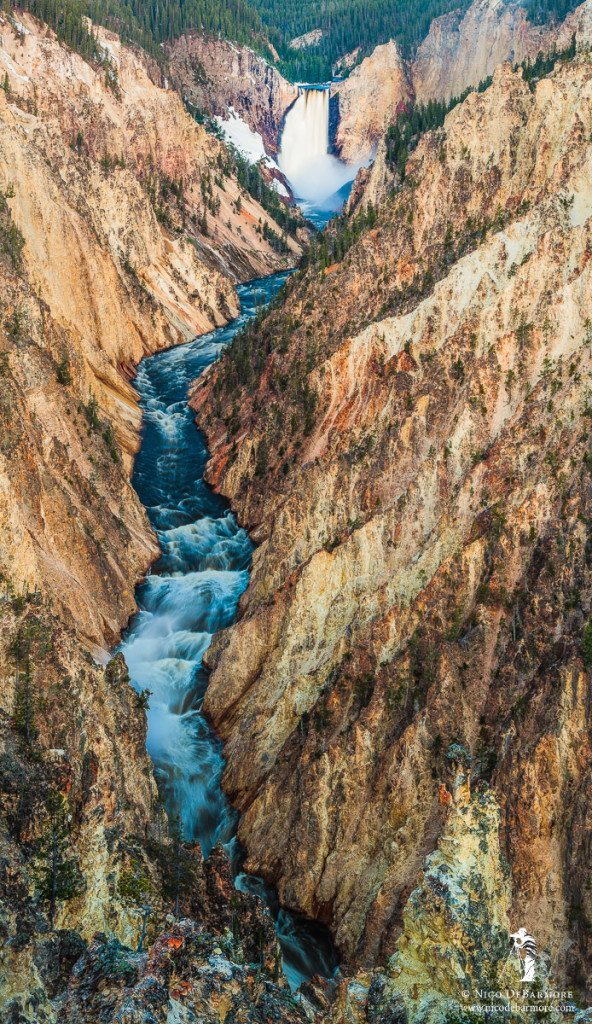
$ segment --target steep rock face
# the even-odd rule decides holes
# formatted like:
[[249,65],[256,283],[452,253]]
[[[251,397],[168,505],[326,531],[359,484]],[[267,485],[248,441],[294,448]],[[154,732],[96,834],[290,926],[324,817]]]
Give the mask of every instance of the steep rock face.
[[251,129],[261,135],[270,154],[277,153],[283,120],[287,111],[297,97],[297,89],[285,80],[278,71],[247,47],[240,47],[221,39],[215,39],[197,34],[182,36],[169,46],[168,53],[173,78],[181,93],[192,103],[213,115],[226,116],[230,106],[244,119]]
[[419,884],[409,897],[403,914],[402,931],[394,954],[383,968],[361,973],[342,982],[330,1012],[331,1024],[405,1024],[406,1020],[430,1022],[471,1019],[469,1005],[480,1002],[478,990],[505,990],[518,986],[520,977],[515,959],[508,957],[510,887],[508,871],[499,847],[499,808],[488,790],[471,796],[467,790],[450,803],[437,849],[427,858]]
[[378,47],[356,67],[345,81],[333,87],[339,98],[339,121],[335,141],[340,157],[348,163],[357,163],[368,160],[373,156],[378,141],[395,118],[398,110],[412,97],[412,89],[406,64],[396,43],[391,41]]
[[464,14],[453,12],[433,21],[428,35],[419,48],[411,69],[414,90],[418,102],[425,102],[430,99],[447,100],[491,75],[497,66],[506,60],[515,63],[534,59],[540,51],[549,52],[556,46],[559,50],[568,45],[574,32],[578,43],[590,39],[592,7],[589,2],[584,3],[559,26],[541,26],[530,23],[525,9],[516,3],[506,3],[502,0],[476,0]]
[[[144,849],[148,823],[158,818],[156,786],[145,747],[146,729],[145,715],[123,672],[105,671],[90,662],[38,593],[24,602],[4,591],[0,603],[2,638],[0,649],[0,828],[2,905],[0,955],[0,1004],[7,1015],[10,1004],[27,1005],[42,1020],[41,1009],[70,956],[76,960],[95,931],[114,931],[122,940],[137,941],[140,921],[138,910],[117,895],[130,850],[151,876]],[[75,849],[79,885],[73,899],[58,904],[55,925],[64,941],[58,956],[59,935],[48,935],[48,901],[39,899],[44,858],[42,843],[49,835],[51,798],[67,793],[70,811],[67,828],[70,852]]]
[[[592,906],[585,860],[590,831],[590,709],[580,649],[592,598],[587,529],[591,497],[589,458],[591,172],[588,120],[592,113],[592,67],[584,55],[529,90],[521,75],[503,67],[486,93],[472,95],[448,116],[443,130],[425,136],[410,160],[405,185],[340,263],[293,278],[283,307],[247,335],[197,387],[194,398],[212,450],[211,479],[231,500],[259,543],[240,621],[215,641],[206,709],[225,741],[227,791],[242,813],[240,832],[250,867],[277,883],[282,900],[330,923],[343,954],[359,962],[395,951],[406,902],[442,828],[440,792],[448,746],[460,741],[473,756],[475,777],[491,782],[501,808],[500,844],[511,865],[511,920],[525,921],[551,955],[554,977],[587,984]],[[210,412],[212,387],[234,426],[232,432]]]
[[516,3],[507,3],[502,0],[475,0],[464,14],[458,10],[433,20],[427,37],[420,45],[413,60],[404,60],[395,42],[378,47],[354,71],[345,82],[335,87],[340,99],[340,121],[337,138],[340,156],[352,163],[367,159],[377,147],[386,127],[396,119],[398,110],[411,99],[423,104],[431,100],[446,101],[487,78],[504,61],[515,63],[534,59],[539,52],[567,48],[574,34],[579,45],[586,44],[592,39],[592,4],[587,0],[559,25],[541,26],[531,23],[524,8]]
[[424,102],[431,98],[445,100],[463,92],[465,88],[474,85],[492,73],[498,65],[506,60],[517,62],[534,57],[542,49],[550,49],[554,38],[553,30],[530,24],[525,9],[516,4],[506,3],[501,0],[476,0],[465,13],[453,12],[433,20],[428,35],[419,48],[412,67],[413,82],[418,101]]
[[0,565],[16,587],[39,588],[52,595],[67,622],[73,622],[81,636],[100,646],[112,644],[133,609],[133,587],[156,553],[151,531],[126,477],[137,443],[140,421],[136,398],[129,381],[136,363],[146,354],[187,339],[225,321],[238,310],[233,282],[287,265],[259,234],[259,221],[271,223],[261,207],[241,193],[235,179],[220,176],[221,145],[188,117],[177,95],[154,85],[141,58],[122,48],[115,36],[99,31],[99,40],[112,56],[113,83],[107,85],[104,68],[95,68],[61,45],[34,20],[26,17],[17,29],[6,17],[0,24],[0,68],[6,68],[8,90],[0,92],[0,184],[5,234],[22,239],[3,269],[2,289],[6,388],[4,398],[5,435],[0,458],[0,485],[5,499],[0,516]]
[[[228,866],[203,866],[198,850],[182,849],[170,836],[146,749],[146,708],[131,686],[121,657],[100,668],[134,608],[134,585],[158,553],[154,535],[128,477],[142,424],[131,379],[141,357],[222,324],[238,311],[235,282],[288,265],[263,238],[263,225],[281,231],[233,179],[225,149],[191,119],[176,94],[162,87],[147,58],[122,48],[116,37],[99,29],[97,37],[110,62],[90,65],[29,16],[17,22],[0,15],[0,366],[0,973],[0,1019],[32,1022],[63,1020],[65,991],[72,969],[97,931],[104,936],[94,971],[90,953],[84,968],[90,1015],[92,982],[97,981],[96,1019],[105,1019],[105,983],[120,966],[122,983],[133,977],[126,965],[141,937],[151,944],[175,909],[192,917],[194,929],[217,933],[207,941],[216,949],[239,909],[250,931],[231,949],[240,964],[257,960],[270,983],[279,956],[271,922],[251,900],[234,898]],[[71,1019],[84,1019],[83,998],[73,989]]]
[[385,136],[378,143],[377,151],[374,158],[369,166],[361,168],[355,178],[346,206],[346,211],[351,214],[359,209],[367,210],[370,205],[376,208],[387,198],[398,182],[398,178],[387,158],[387,148]]

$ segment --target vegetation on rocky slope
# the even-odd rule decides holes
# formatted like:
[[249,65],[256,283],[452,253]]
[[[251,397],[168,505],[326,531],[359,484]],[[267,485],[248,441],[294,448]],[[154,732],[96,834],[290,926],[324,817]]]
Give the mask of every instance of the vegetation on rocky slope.
[[[404,178],[408,156],[424,132],[441,127],[448,113],[466,98],[473,89],[468,88],[461,96],[456,96],[447,102],[432,100],[425,104],[412,104],[402,111],[386,133],[386,160],[389,166],[398,173],[400,178]],[[534,61],[525,61],[520,64],[524,80],[533,88],[540,79],[550,74],[557,64],[574,58],[576,51],[575,35],[569,47],[558,52],[554,50],[547,54],[541,52]],[[476,92],[482,92],[491,85],[492,75],[480,82],[476,88]]]
[[585,993],[592,911],[586,861],[592,765],[589,735],[588,625],[592,598],[589,551],[590,235],[589,148],[590,60],[585,52],[534,84],[507,67],[448,114],[442,127],[424,135],[408,158],[405,182],[335,263],[316,262],[290,279],[281,303],[240,337],[194,396],[213,454],[209,477],[231,500],[259,543],[240,622],[214,642],[206,707],[225,741],[227,790],[242,812],[240,835],[249,853],[248,865],[277,883],[282,899],[330,923],[342,951],[360,961],[395,953],[418,872],[442,834],[450,746],[460,744],[470,753],[473,779],[501,805],[501,847],[510,867],[509,914],[528,923],[550,954],[555,976]]
[[[411,54],[426,36],[433,20],[452,11],[462,10],[468,6],[447,0],[422,0],[363,0],[335,0],[321,9],[309,0],[295,0],[288,4],[274,0],[194,0],[185,3],[180,0],[153,0],[149,3],[132,0],[18,0],[14,8],[29,12],[51,25],[61,39],[87,57],[107,64],[107,58],[84,23],[86,17],[119,33],[127,41],[141,46],[159,62],[163,60],[162,42],[171,41],[192,30],[228,39],[254,48],[273,60],[274,48],[280,59],[280,69],[291,81],[325,81],[331,78],[334,64],[344,55],[358,50],[358,59],[379,44],[394,39],[407,55]],[[577,4],[575,0],[525,0],[525,8],[533,23],[561,22]],[[320,38],[314,44],[295,49],[290,47],[290,41],[314,30],[320,30]]]

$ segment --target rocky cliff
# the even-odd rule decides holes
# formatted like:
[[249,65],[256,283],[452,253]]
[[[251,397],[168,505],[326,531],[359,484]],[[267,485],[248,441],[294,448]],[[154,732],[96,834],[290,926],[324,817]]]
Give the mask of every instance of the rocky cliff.
[[[483,94],[474,93],[448,115],[443,129],[425,136],[408,163],[406,182],[341,260],[326,257],[291,279],[284,305],[236,341],[220,366],[198,384],[193,401],[211,447],[210,480],[228,495],[258,544],[239,623],[220,635],[208,655],[213,669],[205,706],[225,742],[227,791],[241,812],[240,836],[248,851],[248,866],[276,883],[283,901],[329,923],[345,958],[364,964],[397,952],[425,860],[443,835],[443,812],[457,800],[448,768],[459,747],[477,785],[500,806],[499,846],[485,838],[474,881],[484,892],[510,866],[505,897],[510,922],[525,923],[551,957],[553,976],[583,990],[590,983],[591,889],[588,869],[591,770],[589,682],[592,590],[588,530],[591,497],[589,428],[592,170],[588,125],[592,116],[592,66],[584,53],[532,88],[506,65]],[[424,971],[433,971],[438,954],[437,926],[432,947],[423,945]],[[212,391],[227,420],[212,413]]]
[[491,75],[497,66],[506,60],[515,63],[533,60],[539,52],[549,52],[554,48],[565,49],[574,33],[578,44],[589,42],[592,28],[592,6],[587,1],[569,15],[562,24],[539,25],[531,23],[525,9],[516,3],[506,3],[501,0],[476,0],[464,14],[454,12],[433,21],[428,35],[419,48],[411,69],[414,91],[418,102],[425,102],[430,99],[447,100]]
[[268,153],[277,154],[285,114],[297,97],[297,89],[284,79],[277,70],[247,47],[240,47],[222,39],[215,39],[198,34],[191,34],[179,38],[167,49],[172,77],[180,92],[199,108],[213,115],[227,117],[229,108],[233,108],[254,131],[261,135]]
[[340,120],[336,141],[338,151],[345,160],[353,163],[370,158],[374,153],[386,126],[395,120],[400,109],[411,100],[424,104],[431,100],[446,101],[485,80],[503,62],[519,63],[534,59],[538,53],[565,49],[574,35],[579,46],[588,45],[592,37],[592,6],[588,0],[566,17],[564,23],[541,26],[531,22],[523,6],[503,0],[475,0],[465,12],[455,11],[434,20],[427,36],[412,59],[405,59],[395,42],[378,47],[359,65],[345,81],[335,87],[339,98]]
[[[127,476],[140,425],[135,395],[129,382],[135,365],[145,354],[176,343],[224,322],[237,311],[235,280],[265,274],[289,263],[260,234],[267,215],[224,171],[224,149],[187,115],[178,96],[152,83],[149,63],[121,47],[116,37],[100,31],[101,46],[111,55],[109,67],[93,67],[27,17],[17,25],[5,17],[0,26],[0,68],[6,69],[5,88],[0,93],[0,190],[2,194],[5,250],[10,247],[3,290],[6,422],[0,476],[5,499],[0,520],[0,564],[16,587],[40,588],[50,594],[81,635],[100,645],[112,644],[133,608],[133,585],[155,555],[155,545]],[[287,252],[299,253],[298,244],[289,239]]]
[[338,97],[339,115],[335,144],[341,158],[350,164],[368,160],[373,156],[378,141],[395,118],[399,107],[404,105],[412,98],[413,92],[407,65],[398,46],[393,40],[386,44],[379,46],[354,69],[346,80],[334,87]]

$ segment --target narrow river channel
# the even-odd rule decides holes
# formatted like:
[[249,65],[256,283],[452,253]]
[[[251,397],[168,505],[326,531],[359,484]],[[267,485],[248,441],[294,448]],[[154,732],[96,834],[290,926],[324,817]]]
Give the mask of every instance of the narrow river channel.
[[240,287],[241,315],[232,323],[190,343],[142,360],[135,382],[143,412],[142,444],[135,463],[133,482],[158,537],[162,555],[135,593],[139,610],[131,622],[121,646],[135,688],[150,691],[147,745],[168,810],[180,816],[186,841],[199,841],[205,857],[218,842],[226,847],[235,869],[237,886],[260,894],[272,911],[283,955],[284,972],[293,990],[314,974],[332,975],[337,963],[327,932],[279,907],[275,895],[261,880],[242,875],[236,837],[237,817],[220,788],[224,764],[221,746],[201,711],[208,676],[201,662],[215,632],[233,623],[239,599],[248,584],[252,545],[247,532],[239,527],[225,500],[212,492],[203,479],[208,454],[203,435],[197,429],[187,400],[189,385],[215,360],[240,327],[277,293],[288,275],[278,274]]

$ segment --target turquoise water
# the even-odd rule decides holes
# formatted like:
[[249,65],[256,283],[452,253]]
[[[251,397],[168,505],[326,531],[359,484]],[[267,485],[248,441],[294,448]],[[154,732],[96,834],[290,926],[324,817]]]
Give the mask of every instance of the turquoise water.
[[234,322],[192,342],[142,360],[135,381],[143,412],[142,442],[134,467],[133,483],[159,539],[161,555],[135,593],[139,610],[132,620],[121,645],[135,689],[149,692],[147,745],[168,810],[180,816],[185,839],[199,842],[206,857],[217,842],[226,846],[236,870],[238,887],[260,894],[272,911],[283,953],[285,974],[293,988],[314,974],[332,975],[336,962],[330,939],[323,929],[280,908],[274,893],[259,880],[240,873],[241,854],[236,841],[237,816],[220,787],[224,764],[221,746],[201,711],[208,676],[201,662],[215,632],[234,622],[239,599],[248,584],[252,545],[247,532],[239,527],[226,501],[211,490],[203,479],[208,453],[203,435],[197,429],[187,398],[189,385],[216,359],[240,327],[277,293],[288,275],[283,273],[240,287],[241,314]]

